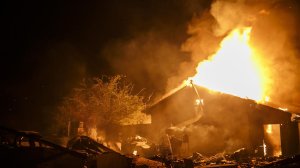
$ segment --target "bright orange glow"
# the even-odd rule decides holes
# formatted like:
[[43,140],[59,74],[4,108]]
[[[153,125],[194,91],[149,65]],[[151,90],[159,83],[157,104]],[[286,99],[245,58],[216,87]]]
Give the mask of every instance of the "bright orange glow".
[[135,155],[137,155],[137,150],[134,150],[132,154]]
[[265,96],[264,101],[266,102],[270,102],[270,97],[269,96]]
[[267,133],[270,134],[272,133],[272,125],[270,124],[268,124],[266,130]]
[[288,111],[288,108],[284,108],[281,107],[277,108],[283,111]]
[[266,150],[267,147],[263,139],[263,148],[264,156],[268,155],[267,154],[267,148]]
[[201,101],[200,99],[196,99],[195,103],[197,104],[195,105],[200,105]]
[[204,100],[202,99],[196,99],[195,101],[195,105],[203,105],[204,104]]
[[267,155],[272,156],[280,156],[282,153],[281,146],[280,125],[278,124],[266,124],[268,125],[264,125],[264,142],[266,146],[266,151],[265,149]]
[[192,79],[188,79],[190,80],[185,80],[184,83],[184,85],[189,86],[187,87],[192,87],[193,86]]
[[258,101],[262,101],[266,97],[264,94],[264,84],[262,72],[263,66],[259,64],[259,59],[255,55],[249,43],[251,28],[240,28],[232,31],[228,36],[224,38],[220,45],[220,49],[213,55],[207,60],[203,61],[198,64],[197,70],[197,74],[193,77],[192,77],[187,80],[193,80],[194,84],[205,87],[211,90],[218,91],[230,94],[241,97],[246,98],[252,99]]

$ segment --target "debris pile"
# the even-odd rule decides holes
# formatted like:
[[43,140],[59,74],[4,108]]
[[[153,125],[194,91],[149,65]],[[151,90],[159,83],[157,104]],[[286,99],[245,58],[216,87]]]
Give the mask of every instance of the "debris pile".
[[[67,148],[61,146],[43,139],[38,133],[21,131],[0,127],[0,155],[6,165],[10,165],[10,167],[21,167],[25,165],[25,167],[78,167],[95,168],[99,167],[103,168],[107,167],[108,168],[114,167],[115,168],[142,168],[146,167],[155,168],[218,168],[288,168],[296,168],[300,167],[300,155],[296,155],[287,157],[272,157],[260,156],[244,148],[242,148],[232,153],[218,153],[212,156],[205,156],[195,151],[191,156],[187,157],[169,154],[168,155],[156,154],[149,157],[144,157],[130,153],[128,154],[121,154],[86,136],[79,136],[75,137],[68,142]],[[146,147],[149,149],[145,139],[138,137],[131,140],[135,146]]]
[[260,157],[254,156],[244,148],[242,148],[230,154],[222,153],[218,153],[212,156],[204,156],[197,152],[193,153],[192,156],[185,158],[178,158],[174,157],[173,159],[165,157],[158,155],[151,158],[151,159],[163,162],[166,167],[173,168],[193,168],[191,167],[200,168],[240,168],[287,168],[285,167],[292,168],[296,168],[300,167],[300,155],[296,155],[288,157]]

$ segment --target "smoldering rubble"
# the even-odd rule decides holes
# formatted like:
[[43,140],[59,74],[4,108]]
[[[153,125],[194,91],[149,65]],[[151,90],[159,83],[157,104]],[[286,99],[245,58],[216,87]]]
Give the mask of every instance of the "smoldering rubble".
[[205,167],[216,167],[241,168],[256,167],[267,168],[290,167],[295,168],[300,166],[300,155],[295,155],[287,157],[271,157],[259,156],[259,154],[249,150],[242,148],[232,153],[220,153],[210,156],[205,156],[200,153],[195,152],[190,156],[185,157],[171,154],[163,155],[160,150],[154,151],[153,156],[146,158],[138,155],[130,154],[121,154],[109,148],[86,136],[77,136],[69,141],[67,147],[60,146],[45,139],[36,132],[30,131],[19,131],[9,128],[1,127],[0,131],[1,135],[1,157],[2,163],[10,167],[26,166],[27,167],[61,167],[89,167],[93,168],[100,167],[118,167],[122,168],[141,167],[151,167],[155,168],[162,167],[178,168]]

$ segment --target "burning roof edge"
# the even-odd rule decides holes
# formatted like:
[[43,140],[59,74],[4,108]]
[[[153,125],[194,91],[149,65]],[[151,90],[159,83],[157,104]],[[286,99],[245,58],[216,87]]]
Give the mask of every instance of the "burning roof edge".
[[[147,111],[152,108],[161,103],[165,101],[172,96],[178,92],[182,90],[187,87],[189,87],[184,83],[182,83],[182,84],[175,88],[165,94],[160,98],[156,101],[148,106],[146,110]],[[194,87],[196,91],[197,89],[195,88],[193,84],[192,85],[192,87]]]
[[[161,103],[165,101],[171,97],[178,92],[188,87],[190,87],[194,88],[195,94],[197,94],[198,97],[200,97],[199,93],[197,88],[200,88],[209,92],[210,90],[207,88],[201,86],[195,85],[191,82],[191,85],[186,85],[188,84],[184,83],[173,89],[167,93],[165,94],[159,99],[147,107],[146,112],[149,113],[149,110],[153,108]],[[215,93],[222,95],[224,95],[237,98],[242,100],[251,102],[250,101],[255,105],[257,109],[269,109],[273,111],[289,113],[291,114],[294,113],[298,113],[292,111],[280,109],[278,105],[267,103],[269,104],[263,104],[251,99],[245,98],[217,91],[212,91]]]
[[150,108],[156,105],[157,104],[158,104],[163,101],[167,99],[167,98],[171,96],[177,92],[185,88],[187,86],[184,84],[182,84],[177,87],[173,89],[165,94],[160,98],[156,101],[150,105],[149,106],[148,108]]

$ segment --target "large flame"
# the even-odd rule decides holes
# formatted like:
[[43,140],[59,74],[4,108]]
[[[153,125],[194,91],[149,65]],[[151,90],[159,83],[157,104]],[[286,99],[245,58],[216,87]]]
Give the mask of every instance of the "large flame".
[[264,87],[262,71],[263,68],[260,64],[259,60],[252,49],[249,43],[251,28],[239,28],[232,31],[229,35],[224,38],[220,45],[220,49],[213,55],[207,60],[203,61],[198,64],[197,70],[197,74],[193,77],[189,78],[189,80],[193,80],[193,83],[200,86],[203,86],[209,89],[238,96],[240,97],[252,99],[258,101],[263,100],[264,96]]

